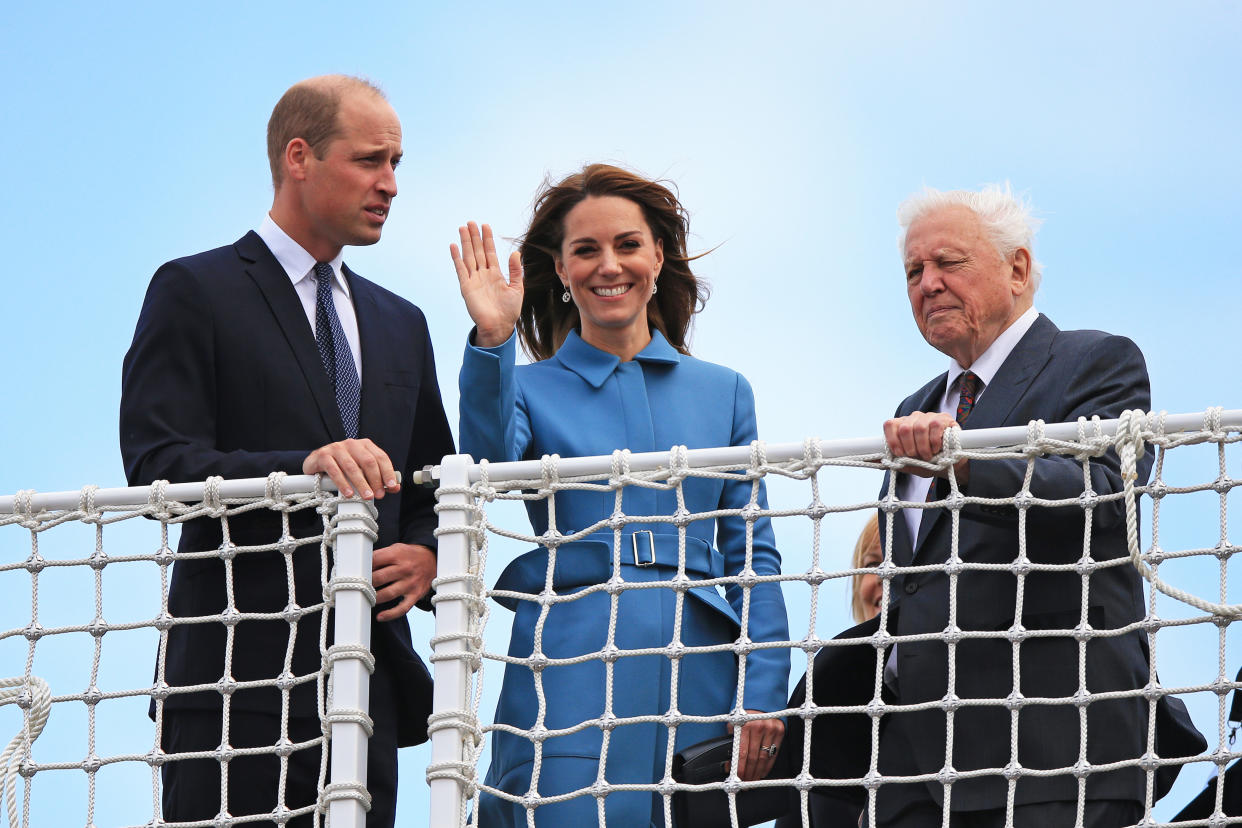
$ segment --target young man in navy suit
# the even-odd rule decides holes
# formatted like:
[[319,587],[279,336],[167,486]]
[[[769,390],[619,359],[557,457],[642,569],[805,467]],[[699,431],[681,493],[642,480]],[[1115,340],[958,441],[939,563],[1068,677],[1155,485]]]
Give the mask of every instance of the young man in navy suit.
[[[394,825],[397,746],[425,741],[432,680],[412,646],[406,612],[427,595],[436,570],[432,493],[398,484],[396,470],[408,475],[454,451],[440,397],[426,321],[419,308],[350,271],[341,261],[344,246],[376,244],[397,191],[395,171],[402,154],[400,120],[377,87],[353,77],[324,76],[297,83],[277,103],[268,126],[268,151],[275,191],[272,207],[258,228],[233,244],[167,263],[152,279],[124,365],[120,428],[122,454],[130,484],[267,476],[271,471],[328,475],[345,495],[374,499],[379,512],[373,571],[377,600],[371,635],[377,668],[371,678],[370,714],[375,724],[368,762],[369,826]],[[319,669],[319,612],[305,614],[292,627],[287,620],[238,622],[226,675],[226,627],[218,622],[173,625],[161,656],[169,694],[163,706],[162,747],[168,753],[306,742],[320,735],[314,674]],[[305,807],[314,803],[321,751],[314,746],[290,754],[284,800],[279,802],[280,761],[274,754],[230,759],[227,802],[221,803],[222,764],[215,760],[171,761],[163,766],[165,820],[207,820],[226,810],[234,817]],[[291,594],[285,556],[279,552],[240,552],[231,561],[233,609],[245,613],[279,612],[322,602],[318,543],[294,550]],[[224,558],[179,559],[173,570],[168,609],[178,619],[219,614],[227,608]],[[275,543],[281,535],[279,516],[254,512],[228,520],[229,541],[237,547]],[[183,526],[180,552],[215,550],[224,542],[220,520],[200,519]],[[282,731],[282,693],[274,686],[233,690],[228,681],[286,680],[288,732]],[[291,515],[295,538],[322,532],[317,514]],[[228,734],[222,734],[223,697],[230,695]],[[311,825],[309,813],[287,823]]]

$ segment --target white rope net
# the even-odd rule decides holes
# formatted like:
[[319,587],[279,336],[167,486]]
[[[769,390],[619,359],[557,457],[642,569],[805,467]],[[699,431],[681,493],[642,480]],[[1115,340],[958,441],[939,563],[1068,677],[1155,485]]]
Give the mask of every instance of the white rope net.
[[[439,626],[433,644],[437,686],[430,781],[434,824],[487,825],[488,802],[519,808],[528,827],[550,825],[557,803],[592,800],[597,823],[605,826],[609,796],[645,791],[670,826],[683,794],[723,790],[730,824],[740,824],[739,798],[755,789],[792,788],[795,824],[808,825],[813,794],[852,789],[871,824],[886,787],[915,784],[937,790],[947,817],[953,800],[983,784],[1009,826],[1028,786],[1061,784],[1083,825],[1085,805],[1116,778],[1129,778],[1141,793],[1143,827],[1242,824],[1225,816],[1219,785],[1205,818],[1173,819],[1210,778],[1240,757],[1226,713],[1242,658],[1230,626],[1242,615],[1242,605],[1229,588],[1229,563],[1241,547],[1228,536],[1228,515],[1238,502],[1242,412],[1214,410],[1192,416],[1129,412],[1120,420],[948,433],[945,452],[927,467],[950,471],[947,490],[931,503],[898,500],[894,481],[878,499],[858,498],[880,489],[879,472],[907,464],[886,454],[880,441],[806,441],[800,446],[688,451],[680,446],[660,456],[616,452],[611,458],[545,458],[538,462],[442,466],[439,470],[440,554],[437,613],[460,612],[460,627]],[[736,725],[758,715],[781,716],[813,737],[790,739],[781,751],[787,778],[742,782],[732,770],[720,782],[692,784],[674,777],[677,728],[705,722]],[[742,678],[753,652],[786,647],[794,654],[792,683],[806,682],[805,700],[781,710],[748,715],[738,686],[731,705],[708,716],[686,714],[676,692],[681,663],[698,652],[732,651]],[[687,645],[680,622],[690,587],[739,587],[747,597],[759,584],[780,582],[790,610],[790,640],[753,642],[749,597],[743,602],[737,639],[707,648]],[[877,510],[900,519],[902,509],[941,509],[952,530],[947,560],[931,564],[893,561],[895,520],[883,521],[885,559],[878,567],[853,568],[848,556],[861,523]],[[687,526],[728,517],[746,521],[747,563],[737,572],[706,579],[686,575]],[[629,590],[670,590],[678,619],[668,640],[655,647],[626,649],[617,645],[619,600]],[[931,715],[942,729],[935,766],[888,773],[879,763],[881,735],[894,717]],[[559,606],[603,594],[612,608],[603,645],[569,656],[544,651]],[[668,661],[669,705],[638,716],[613,715],[618,663],[655,655]],[[609,744],[621,729],[653,723],[665,728],[662,772],[639,784],[609,779]],[[603,664],[602,714],[568,722],[542,688],[548,671],[588,661]],[[942,696],[910,702],[886,692],[885,668],[892,647],[939,653],[947,684]],[[544,748],[556,738],[585,731],[601,734],[595,780],[567,791],[541,781],[558,773]],[[555,589],[559,556],[577,553],[572,543],[601,533],[613,535],[611,569],[598,583],[573,590]],[[658,579],[632,577],[632,526],[661,524],[677,536],[681,564]],[[933,632],[901,635],[893,622],[914,579],[944,585],[947,623]],[[862,652],[864,698],[822,704],[815,683],[842,677],[815,671],[816,655],[829,650]],[[950,469],[960,461],[1025,464],[1025,475],[1005,497],[977,497],[957,485]],[[883,585],[878,626],[862,638],[833,640],[849,620],[849,583],[866,572],[878,575]],[[742,478],[753,483],[751,502],[738,509],[688,512],[685,490],[694,481]],[[862,723],[861,765],[846,775],[825,776],[816,755],[848,719]],[[1170,698],[1185,702],[1208,747],[1159,751],[1156,726]],[[1016,544],[981,561],[970,552],[968,520],[1004,510],[1015,529]],[[1038,461],[1065,457],[1082,469],[1082,488],[1071,498],[1046,499],[1031,489]],[[502,675],[526,672],[538,701],[526,726],[494,719]],[[544,588],[522,592],[492,587],[505,563],[540,547],[547,552]],[[970,589],[985,579],[1007,578],[1008,624],[983,629]],[[964,691],[964,664],[1000,646],[1002,689],[991,697]],[[528,742],[530,767],[517,784],[485,777],[499,740]],[[750,567],[752,528],[770,519],[783,560],[781,574],[758,574]],[[1100,710],[1137,706],[1144,724],[1123,749],[1102,749],[1115,734],[1100,731]],[[557,501],[574,492],[596,493],[607,510],[590,526],[568,526],[557,518]],[[1026,722],[1067,713],[1078,725],[1050,762]],[[667,514],[624,514],[622,494],[633,487],[673,493],[679,508]],[[1051,624],[1030,621],[1037,588],[1058,583],[1074,616]],[[1118,581],[1133,585],[1135,616],[1121,622],[1096,615],[1098,597]],[[1073,547],[1053,556],[1031,553],[1047,542],[1045,521],[1071,520],[1077,528]],[[1142,675],[1111,677],[1108,653],[1121,644],[1143,647]],[[528,652],[504,652],[511,616],[511,606],[532,625]],[[998,744],[1003,759],[980,766],[960,761],[965,747]],[[1036,671],[1063,677],[1061,696],[1026,694]],[[1099,464],[1107,457],[1122,474],[1118,491],[1097,492]],[[536,536],[513,503],[546,520],[547,531]],[[1176,768],[1183,769],[1171,794],[1157,804]],[[1040,653],[1068,654],[1063,663],[1045,664]],[[766,482],[771,505],[760,506],[758,481]],[[735,736],[730,768],[739,766]]]
[[[365,710],[335,708],[329,669],[341,658],[367,659],[347,643],[329,646],[328,608],[335,605],[339,589],[375,596],[369,584],[329,573],[330,550],[349,533],[374,539],[374,511],[347,526],[337,515],[343,501],[312,478],[290,478],[278,472],[264,480],[169,485],[160,481],[148,488],[103,490],[91,485],[77,492],[46,495],[27,490],[0,500],[0,673],[0,718],[0,785],[8,826],[225,826],[286,821],[307,813],[317,826],[333,800],[366,802],[366,788],[357,780],[328,780],[328,735],[334,722],[365,722]],[[208,761],[219,765],[219,810],[211,818],[190,822],[166,821],[161,812],[161,768],[172,762]],[[193,624],[223,632],[223,668],[214,681],[192,684],[171,683],[166,672],[170,633]],[[222,735],[219,744],[195,753],[171,753],[162,749],[166,708],[195,694],[211,697]],[[169,590],[173,569],[188,561],[208,561],[224,575],[221,612],[177,617],[170,608]],[[232,674],[235,638],[258,622],[285,626],[284,664],[268,677],[240,680]],[[279,782],[271,792],[272,811],[261,814],[231,814],[227,806],[229,787],[251,784],[244,774],[229,771],[232,762],[263,754],[279,760]],[[285,572],[288,601],[270,611],[239,606],[234,573],[245,562],[266,557]],[[279,697],[280,737],[259,745],[231,725],[235,698],[257,689]],[[319,802],[286,803],[285,781],[290,757],[308,750],[318,766]],[[290,739],[290,699],[301,688],[315,699],[319,723],[308,738]],[[222,541],[217,549],[177,552],[177,534],[190,521],[216,524]],[[270,544],[236,544],[231,528],[258,515],[277,528]],[[310,601],[294,583],[295,566],[317,570],[319,587]],[[299,638],[310,634],[315,658],[311,670],[299,670],[293,657]],[[190,655],[210,661],[210,652]]]

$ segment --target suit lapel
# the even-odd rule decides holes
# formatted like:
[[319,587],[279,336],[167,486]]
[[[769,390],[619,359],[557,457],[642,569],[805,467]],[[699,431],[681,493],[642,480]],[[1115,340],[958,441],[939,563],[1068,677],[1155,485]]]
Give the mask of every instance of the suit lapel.
[[380,320],[383,312],[370,285],[347,268],[343,268],[349,284],[358,324],[362,367],[361,388],[361,405],[359,431],[360,436],[365,435],[382,444],[382,437],[378,432],[383,418],[381,393],[384,385],[380,379],[382,356],[385,352],[380,332],[387,329]]
[[1010,416],[1015,406],[1050,359],[1052,342],[1059,330],[1049,319],[1041,314],[1002,364],[992,382],[984,390],[965,424],[965,429],[977,429],[999,427],[1010,423]]
[[[925,509],[920,521],[916,540],[912,551],[911,560],[918,557],[920,552],[925,548],[925,539],[938,522],[944,513],[944,509]],[[940,405],[944,392],[947,376],[947,372],[937,379],[921,407],[915,410],[930,412],[936,412],[940,410]],[[938,481],[933,477],[929,491],[934,491]]]
[[235,248],[243,262],[244,269],[260,290],[283,333],[307,382],[323,422],[325,430],[334,442],[346,438],[329,378],[324,369],[309,321],[287,274],[259,236],[252,231],[236,243]]
[[[1041,314],[1011,352],[983,392],[963,427],[968,430],[999,427],[1009,424],[1010,415],[1031,384],[1050,359],[1052,341],[1060,330],[1046,317]],[[922,550],[927,536],[939,523],[945,514],[945,509],[933,509],[926,512],[920,525],[916,550]]]

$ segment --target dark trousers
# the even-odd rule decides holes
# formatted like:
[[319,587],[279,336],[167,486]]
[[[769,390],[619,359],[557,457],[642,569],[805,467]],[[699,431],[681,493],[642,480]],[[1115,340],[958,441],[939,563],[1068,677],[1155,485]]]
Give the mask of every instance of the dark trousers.
[[[392,828],[395,822],[397,782],[397,750],[393,692],[389,682],[373,680],[371,694],[372,716],[376,718],[374,735],[368,745],[367,787],[373,799],[366,821],[368,828]],[[163,818],[168,822],[186,822],[213,819],[222,809],[222,765],[215,758],[171,761],[162,766],[163,794]],[[233,817],[271,813],[278,805],[280,759],[274,752],[233,758],[228,764],[227,810]],[[162,748],[167,754],[215,750],[221,743],[222,719],[219,711],[193,710],[171,710],[164,713]],[[316,802],[322,747],[318,745],[289,754],[284,803],[290,811]],[[229,745],[234,748],[275,746],[280,738],[280,716],[236,710],[230,714]],[[313,739],[321,733],[318,719],[290,718],[288,725],[288,739],[295,744]],[[286,823],[288,828],[309,828],[314,824],[310,812]],[[270,822],[252,822],[254,826],[275,825]]]
[[[1058,801],[1014,806],[1013,828],[1070,828],[1076,824],[1077,802]],[[1134,825],[1142,819],[1143,808],[1140,802],[1125,800],[1091,800],[1084,804],[1084,828],[1123,828]],[[881,828],[941,828],[943,821],[943,810],[933,802],[928,802],[907,808],[888,821],[876,821]],[[955,812],[950,815],[949,828],[1004,828],[1006,815],[1005,808],[975,811]]]

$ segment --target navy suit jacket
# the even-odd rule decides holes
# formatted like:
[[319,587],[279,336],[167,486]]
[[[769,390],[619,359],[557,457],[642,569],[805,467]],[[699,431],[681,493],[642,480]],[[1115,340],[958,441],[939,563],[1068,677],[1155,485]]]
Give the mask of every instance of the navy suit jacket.
[[[1145,617],[1140,577],[1128,563],[1091,571],[1089,582],[1074,570],[1028,572],[1022,581],[1010,571],[964,571],[957,575],[956,625],[965,631],[1005,631],[1015,622],[1020,594],[1022,627],[1035,634],[1022,641],[1016,666],[1013,643],[1003,638],[963,640],[956,645],[955,693],[963,699],[1004,698],[1017,689],[1027,699],[1062,699],[1058,704],[1026,704],[1017,715],[1017,758],[1028,770],[1074,766],[1080,751],[1079,709],[1069,700],[1078,691],[1080,656],[1085,658],[1086,689],[1092,693],[1143,688],[1149,677],[1147,642],[1140,632],[1091,639],[1083,653],[1072,635],[1041,636],[1041,631],[1074,629],[1084,613],[1094,631],[1117,630]],[[1086,417],[1117,418],[1125,409],[1150,409],[1149,381],[1142,353],[1131,340],[1097,331],[1061,331],[1042,314],[1007,358],[963,425],[967,429],[1023,425],[1036,418],[1051,423]],[[1032,507],[1026,514],[1026,552],[1033,564],[1073,564],[1082,557],[1085,532],[1095,563],[1126,557],[1124,504],[1120,499],[1095,506],[1087,534],[1083,508],[1076,502],[1060,508]],[[937,709],[888,715],[881,741],[880,771],[935,773],[946,763],[946,712]],[[1146,749],[1148,702],[1139,698],[1092,702],[1087,708],[1086,758],[1094,764],[1138,758]],[[950,619],[950,580],[943,570],[898,575],[891,580],[891,632],[902,636],[943,632]],[[954,715],[953,765],[958,771],[1005,767],[1010,760],[1011,711],[1003,707],[962,707]],[[1013,506],[966,506],[960,513],[959,556],[967,563],[1012,564],[1019,549],[1019,513]],[[947,692],[949,651],[943,640],[898,644],[898,701],[904,705],[941,700]],[[915,545],[902,518],[894,524],[892,559],[900,567],[945,563],[950,557],[952,519],[946,509],[925,511]],[[1082,464],[1070,456],[1035,458],[1030,491],[1039,498],[1074,500],[1085,491]],[[972,460],[966,494],[975,497],[1013,497],[1022,486],[1027,460]],[[952,796],[953,810],[1005,807],[1007,782],[1000,773],[955,783]],[[1087,797],[1141,800],[1145,793],[1145,773],[1133,768],[1089,776]],[[1070,773],[1051,777],[1023,777],[1015,790],[1018,804],[1077,798],[1077,781]],[[1091,490],[1101,496],[1122,491],[1118,456],[1112,451],[1090,462]],[[901,403],[896,415],[938,410],[947,377],[940,375]],[[1181,703],[1173,699],[1175,726],[1193,729]],[[1139,465],[1140,484],[1146,481],[1153,458],[1149,452]],[[944,788],[931,782],[926,790],[939,802]],[[902,794],[881,798],[881,817],[885,800],[899,806]],[[886,515],[881,511],[881,538],[886,537]],[[936,491],[942,497],[949,487],[941,480]]]
[[[322,366],[313,333],[290,279],[260,237],[252,231],[234,244],[167,263],[153,275],[124,366],[120,418],[121,449],[130,485],[200,481],[212,475],[234,478],[263,477],[275,470],[299,475],[308,452],[345,436],[329,379]],[[425,317],[415,305],[345,269],[358,321],[362,360],[360,433],[382,448],[405,477],[453,452],[452,438],[441,402]],[[402,701],[396,713],[401,745],[425,741],[432,680],[412,646],[408,622],[403,619],[372,625],[372,645],[377,661],[376,680],[394,681]],[[219,682],[224,670],[225,628],[221,623],[175,625],[168,633],[165,681],[172,687]],[[242,612],[280,612],[290,601],[285,560],[278,551],[238,554],[233,561],[235,606]],[[247,621],[236,626],[231,673],[239,681],[277,678],[291,642],[288,622]],[[179,618],[220,613],[225,607],[224,560],[214,558],[180,559],[174,566],[169,598],[170,613]],[[401,541],[435,547],[433,494],[410,484],[378,501],[379,547]],[[309,544],[293,552],[296,602],[303,607],[322,601],[318,544]],[[255,512],[229,519],[230,540],[237,546],[271,544],[281,535],[279,515]],[[319,669],[319,614],[299,620],[293,646],[293,673],[302,677]],[[223,540],[220,520],[199,518],[182,527],[180,552],[218,549]],[[235,692],[233,708],[279,713],[279,691],[267,688]],[[222,696],[214,691],[170,695],[167,706],[218,710]],[[316,716],[316,685],[307,681],[292,691],[291,716]],[[313,510],[292,515],[291,534],[301,538],[323,531]],[[386,711],[371,711],[381,721]]]

